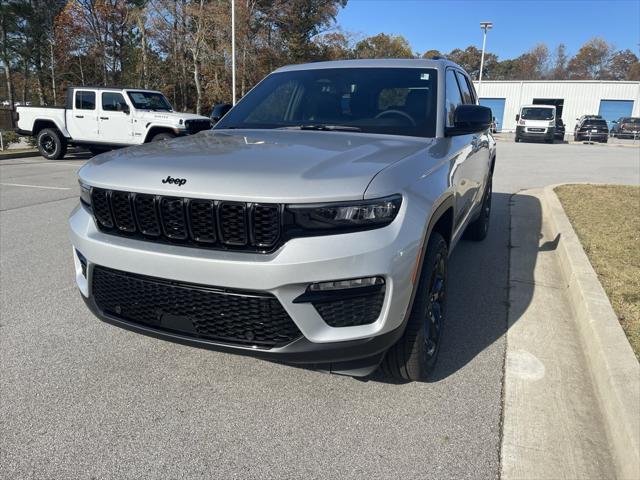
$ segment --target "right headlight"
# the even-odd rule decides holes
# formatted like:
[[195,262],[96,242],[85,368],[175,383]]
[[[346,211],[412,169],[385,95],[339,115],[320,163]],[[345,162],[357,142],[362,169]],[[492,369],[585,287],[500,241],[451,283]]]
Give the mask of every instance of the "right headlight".
[[287,211],[293,215],[293,223],[298,227],[316,232],[324,230],[328,233],[337,233],[336,230],[356,230],[381,227],[389,224],[396,218],[403,199],[399,194],[384,198],[371,200],[321,204],[299,205],[287,205]]

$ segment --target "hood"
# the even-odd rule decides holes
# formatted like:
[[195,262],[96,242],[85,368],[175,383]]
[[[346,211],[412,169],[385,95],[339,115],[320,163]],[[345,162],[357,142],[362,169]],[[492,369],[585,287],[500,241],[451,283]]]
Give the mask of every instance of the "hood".
[[[92,186],[144,193],[254,202],[280,202],[284,203],[338,201],[362,198],[368,185],[376,174],[388,166],[428,146],[433,139],[344,132],[273,130],[209,130],[195,135],[118,150],[93,157],[79,172],[80,179]],[[186,180],[181,186],[170,182],[162,183],[169,177]]]
[[209,118],[205,116],[189,113],[184,113],[169,111],[153,111],[141,110],[139,116],[142,119],[159,123],[176,124],[176,126],[181,118],[184,121],[193,119],[200,120],[209,120]]

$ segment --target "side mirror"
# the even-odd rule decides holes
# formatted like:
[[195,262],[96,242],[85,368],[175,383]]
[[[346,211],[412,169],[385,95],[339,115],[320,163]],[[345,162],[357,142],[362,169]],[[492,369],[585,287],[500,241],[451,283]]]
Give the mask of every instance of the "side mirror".
[[618,122],[614,120],[612,121],[611,122],[611,123],[615,124],[619,123]]
[[517,123],[518,120],[519,122],[520,117],[519,113],[518,115],[517,113],[515,118]]
[[130,114],[130,108],[127,104],[123,104],[125,105],[122,105],[122,110],[126,115]]
[[454,126],[445,128],[445,136],[454,136],[475,133],[489,129],[492,121],[492,112],[490,108],[484,106],[467,104],[458,105],[454,113]]
[[210,116],[211,120],[214,124],[218,122],[232,107],[232,105],[227,103],[220,103],[215,105],[214,106]]

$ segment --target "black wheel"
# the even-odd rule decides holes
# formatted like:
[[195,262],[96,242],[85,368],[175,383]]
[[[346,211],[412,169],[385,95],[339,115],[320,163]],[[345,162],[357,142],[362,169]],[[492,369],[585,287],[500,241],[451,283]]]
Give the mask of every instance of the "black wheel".
[[175,138],[175,135],[171,133],[167,132],[163,132],[157,134],[152,137],[151,142],[155,142],[158,141],[167,140]]
[[40,153],[45,159],[57,160],[63,158],[67,150],[67,143],[65,139],[58,130],[47,128],[40,131],[37,136],[37,145]]
[[545,142],[549,144],[553,144],[554,143],[554,139],[553,138],[551,139],[546,139]]
[[517,143],[521,140],[520,139],[516,134],[515,139],[515,143]]
[[481,210],[478,218],[468,225],[464,233],[465,238],[474,241],[481,241],[485,239],[488,233],[490,225],[492,194],[492,177],[489,177],[485,190],[482,202]]
[[381,366],[383,370],[387,375],[397,379],[413,381],[425,379],[435,366],[440,348],[444,324],[446,316],[446,303],[448,248],[446,242],[439,233],[433,232],[429,240],[416,294],[407,325],[402,337],[387,352]]
[[604,139],[599,142],[601,143],[608,143],[608,139],[606,138],[604,138]]

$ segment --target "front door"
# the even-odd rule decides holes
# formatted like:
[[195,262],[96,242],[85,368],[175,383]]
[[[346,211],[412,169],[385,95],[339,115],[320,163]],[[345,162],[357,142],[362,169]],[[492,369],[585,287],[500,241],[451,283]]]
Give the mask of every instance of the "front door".
[[112,143],[133,144],[132,137],[133,126],[129,107],[123,95],[119,92],[107,91],[102,91],[101,95],[99,121],[99,128],[101,141]]

